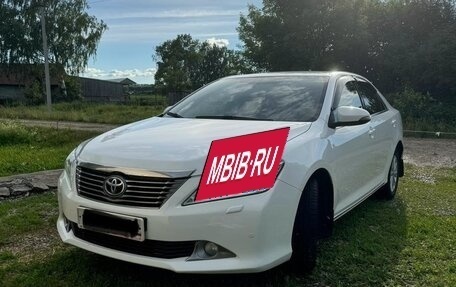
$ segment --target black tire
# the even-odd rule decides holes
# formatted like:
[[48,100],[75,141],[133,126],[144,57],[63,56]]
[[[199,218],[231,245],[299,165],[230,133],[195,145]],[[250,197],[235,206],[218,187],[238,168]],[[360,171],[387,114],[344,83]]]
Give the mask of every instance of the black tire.
[[293,253],[290,261],[293,271],[300,273],[306,273],[311,271],[316,265],[317,251],[317,245],[319,233],[319,226],[321,215],[321,211],[319,207],[319,198],[320,194],[319,189],[319,184],[316,178],[312,178],[307,184],[301,196],[294,224],[292,242]]
[[390,166],[388,174],[388,179],[386,184],[380,189],[378,193],[377,193],[379,197],[387,200],[391,200],[395,197],[397,190],[399,180],[400,168],[400,154],[396,151],[393,156]]

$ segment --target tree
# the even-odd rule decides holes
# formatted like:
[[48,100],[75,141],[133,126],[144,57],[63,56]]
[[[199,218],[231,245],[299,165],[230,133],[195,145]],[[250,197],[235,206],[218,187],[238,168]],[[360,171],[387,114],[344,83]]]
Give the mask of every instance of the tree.
[[49,58],[51,63],[61,64],[71,73],[75,74],[81,72],[87,65],[89,58],[96,55],[97,46],[103,33],[108,28],[104,22],[87,13],[88,5],[86,0],[3,0],[0,9],[0,63],[5,64],[42,63],[44,58],[42,48],[41,27],[39,17],[42,7],[45,7],[45,17],[49,48]]
[[166,41],[162,44],[156,47],[154,58],[157,64],[157,71],[155,74],[155,87],[159,92],[166,93],[172,91],[187,91],[192,89],[193,85],[190,76],[193,70],[195,70],[198,60],[198,50],[199,42],[195,40],[194,41],[190,35],[178,35],[175,39]]
[[456,53],[456,11],[455,0],[434,0],[422,1],[418,0],[406,1],[393,1],[389,0],[383,6],[383,15],[373,15],[372,18],[379,17],[376,22],[383,23],[375,29],[371,29],[372,37],[383,43],[383,47],[377,58],[378,78],[387,92],[394,92],[406,85],[423,94],[429,93],[437,99],[442,100],[456,94]]
[[306,70],[320,68],[324,54],[331,48],[331,41],[327,41],[328,29],[328,18],[331,6],[330,0],[313,0],[309,1],[293,0],[288,1],[270,0],[265,0],[263,9],[250,5],[248,14],[241,16],[238,30],[243,43],[245,56],[260,70],[278,71],[285,70]]
[[243,62],[241,53],[238,51],[231,50],[226,47],[213,44],[212,45],[206,42],[203,42],[199,44],[197,63],[190,72],[190,78],[194,90],[206,84],[225,76],[251,72],[249,69]]
[[191,35],[178,35],[175,39],[167,41],[156,47],[154,58],[158,67],[155,77],[155,88],[162,93],[167,93],[173,91],[192,91],[202,86],[219,78],[229,75],[244,73],[248,71],[247,65],[243,65],[242,58],[240,53],[227,48],[192,39]]
[[259,70],[273,71],[292,70],[346,70],[364,75],[375,82],[377,86],[387,93],[401,92],[404,86],[409,86],[418,92],[431,94],[437,98],[450,97],[456,93],[456,36],[456,5],[454,0],[293,0],[263,0],[263,7],[250,6],[247,14],[241,16],[238,28],[246,59]]

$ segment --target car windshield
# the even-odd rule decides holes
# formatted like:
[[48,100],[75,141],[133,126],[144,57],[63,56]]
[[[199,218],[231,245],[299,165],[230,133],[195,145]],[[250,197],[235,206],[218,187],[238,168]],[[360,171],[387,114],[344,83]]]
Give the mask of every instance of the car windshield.
[[287,121],[308,122],[317,120],[323,103],[324,95],[329,77],[325,76],[294,75],[292,76],[270,76],[225,78],[217,81],[197,91],[173,107],[166,115],[172,117],[226,119]]

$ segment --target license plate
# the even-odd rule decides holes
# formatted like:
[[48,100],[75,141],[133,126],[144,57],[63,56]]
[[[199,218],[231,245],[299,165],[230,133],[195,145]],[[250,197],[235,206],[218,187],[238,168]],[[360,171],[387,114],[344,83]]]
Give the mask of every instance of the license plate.
[[125,238],[137,241],[145,241],[145,219],[136,217],[92,209],[82,207],[78,207],[77,211],[78,215],[78,227],[84,229],[119,237]]

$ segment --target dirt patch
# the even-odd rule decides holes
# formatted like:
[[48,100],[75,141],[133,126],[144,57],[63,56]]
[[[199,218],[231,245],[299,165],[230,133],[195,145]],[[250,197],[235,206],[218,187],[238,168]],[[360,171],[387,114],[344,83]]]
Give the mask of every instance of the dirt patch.
[[456,139],[433,139],[411,138],[404,138],[404,161],[418,166],[447,167],[453,168],[456,167]]
[[19,262],[27,262],[38,259],[43,259],[51,256],[59,249],[64,247],[64,245],[61,241],[56,231],[57,230],[42,230],[38,232],[29,233],[24,235],[19,236],[14,240],[10,243],[5,245],[0,248],[0,252],[7,252],[17,258]]

